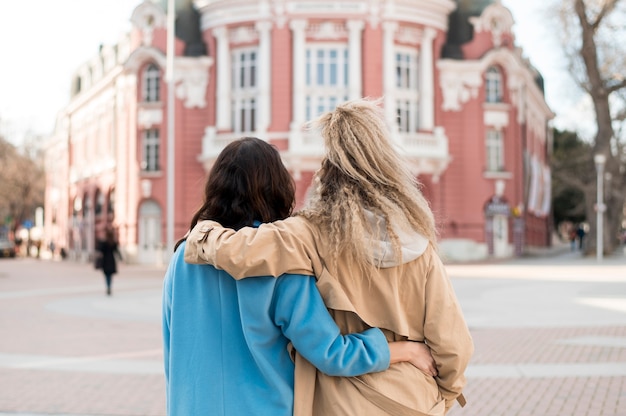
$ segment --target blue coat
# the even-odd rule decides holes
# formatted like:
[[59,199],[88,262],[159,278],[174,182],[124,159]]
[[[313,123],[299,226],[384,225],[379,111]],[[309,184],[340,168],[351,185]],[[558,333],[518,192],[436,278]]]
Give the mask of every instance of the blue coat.
[[223,415],[227,416],[250,415],[292,416],[293,410],[294,365],[288,351],[289,341],[308,360],[326,374],[340,376],[351,376],[388,369],[390,359],[387,341],[381,331],[375,327],[358,334],[342,335],[328,312],[316,287],[314,276],[284,275],[278,278],[264,277],[237,281],[225,272],[208,265],[195,265],[184,263],[184,242],[174,254],[165,276],[163,292],[163,334],[168,416]]

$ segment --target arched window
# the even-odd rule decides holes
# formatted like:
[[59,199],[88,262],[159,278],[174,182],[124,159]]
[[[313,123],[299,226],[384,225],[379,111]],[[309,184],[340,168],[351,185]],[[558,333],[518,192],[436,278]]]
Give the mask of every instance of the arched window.
[[99,190],[101,189],[97,189],[96,194],[94,211],[96,216],[97,216],[101,215],[103,210],[104,204],[104,199],[105,201],[104,194]]
[[108,198],[107,209],[107,213],[109,214],[113,214],[115,209],[115,190],[114,188],[110,190]]
[[82,200],[83,208],[83,217],[87,217],[93,214],[91,210],[92,210],[92,202],[89,196],[89,194],[85,193],[83,197],[83,202]]
[[486,102],[491,103],[499,103],[503,101],[502,92],[502,76],[501,71],[496,67],[492,66],[487,69],[486,74],[486,80],[485,84],[486,92]]
[[145,69],[143,73],[143,102],[156,102],[160,101],[160,71],[158,67],[153,64],[149,64]]

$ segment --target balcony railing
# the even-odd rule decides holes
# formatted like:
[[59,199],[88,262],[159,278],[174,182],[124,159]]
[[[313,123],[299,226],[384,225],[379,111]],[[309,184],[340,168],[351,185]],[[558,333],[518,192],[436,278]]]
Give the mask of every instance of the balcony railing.
[[[437,127],[431,132],[403,133],[394,133],[393,138],[395,144],[403,155],[411,164],[416,174],[428,174],[438,177],[444,172],[450,161],[450,157],[448,149],[448,139],[442,127]],[[284,156],[289,160],[313,161],[321,162],[325,152],[323,140],[319,132],[299,129],[293,129],[282,137],[288,139],[288,150],[283,152]],[[242,133],[232,133],[228,132],[218,133],[214,127],[208,127],[203,138],[202,154],[198,158],[208,167],[226,145],[236,139],[242,137]]]

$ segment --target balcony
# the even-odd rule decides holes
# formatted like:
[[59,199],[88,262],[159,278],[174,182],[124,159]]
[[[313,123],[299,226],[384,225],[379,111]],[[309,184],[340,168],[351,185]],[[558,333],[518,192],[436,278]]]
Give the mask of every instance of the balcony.
[[[443,128],[437,127],[431,132],[403,133],[393,133],[394,142],[398,150],[409,162],[412,172],[416,175],[432,175],[435,180],[444,172],[451,160],[448,149],[448,140]],[[268,135],[268,139],[283,139],[288,137],[288,150],[281,152],[285,164],[295,170],[317,170],[325,153],[323,140],[317,131],[304,130],[292,127],[292,131],[281,134],[276,133]],[[208,170],[217,156],[226,145],[236,139],[242,137],[242,133],[234,133],[230,132],[218,133],[215,127],[207,127],[203,139],[202,153],[198,158]]]

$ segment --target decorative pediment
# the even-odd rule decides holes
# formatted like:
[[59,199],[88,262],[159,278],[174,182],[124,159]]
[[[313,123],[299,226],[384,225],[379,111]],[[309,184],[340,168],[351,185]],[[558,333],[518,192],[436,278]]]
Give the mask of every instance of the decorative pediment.
[[509,103],[522,109],[524,98],[520,91],[525,88],[537,88],[533,80],[533,73],[520,58],[516,51],[501,48],[491,50],[480,59],[475,61],[453,60],[448,59],[440,60],[437,64],[440,74],[440,85],[443,95],[442,110],[447,111],[460,111],[464,103],[477,97],[479,90],[484,84],[484,73],[491,65],[497,65],[505,72],[506,87],[509,91],[511,99]]
[[487,31],[491,32],[494,46],[497,47],[501,46],[502,42],[502,35],[511,33],[514,22],[512,14],[507,8],[502,5],[500,0],[496,0],[494,3],[485,8],[481,16],[469,18],[470,22],[473,26],[476,33]]
[[474,67],[462,67],[451,62],[453,65],[446,65],[443,61],[438,64],[440,71],[440,85],[443,95],[443,100],[442,109],[445,111],[461,111],[462,105],[471,99],[477,97],[479,89],[483,85],[482,73]]
[[142,46],[132,52],[124,64],[124,69],[129,72],[138,72],[141,66],[148,61],[154,61],[159,67],[164,68],[166,67],[166,58],[162,51],[152,47]]
[[184,101],[185,108],[202,108],[206,107],[206,95],[209,79],[209,69],[213,63],[213,59],[209,57],[177,57],[175,61],[174,78],[174,83],[176,86],[176,97]]
[[162,108],[145,108],[141,107],[138,109],[137,122],[140,127],[144,129],[148,129],[155,125],[161,124],[163,120],[163,112]]
[[142,39],[143,45],[148,46],[152,44],[153,36],[153,30],[158,27],[166,27],[166,15],[163,9],[150,0],[144,0],[140,5],[136,7],[130,19],[133,25],[142,31],[143,36]]

